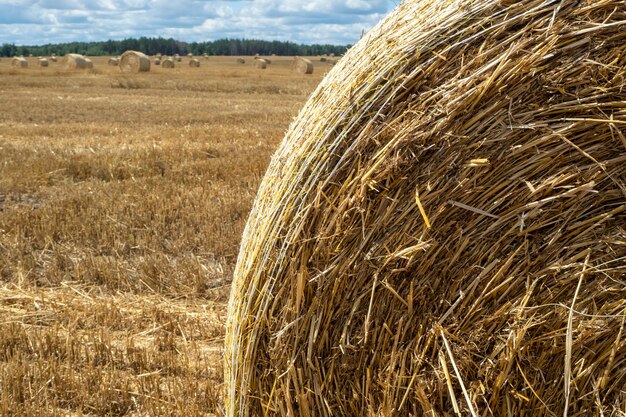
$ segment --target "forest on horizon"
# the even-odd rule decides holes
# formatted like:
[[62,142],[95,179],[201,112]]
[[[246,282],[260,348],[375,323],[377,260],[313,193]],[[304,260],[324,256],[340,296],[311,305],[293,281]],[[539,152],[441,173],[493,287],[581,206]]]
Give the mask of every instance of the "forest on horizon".
[[128,50],[135,50],[150,55],[160,54],[171,55],[178,54],[182,55],[190,53],[194,55],[222,55],[231,56],[242,55],[246,56],[258,54],[262,55],[305,56],[311,56],[327,54],[342,55],[351,45],[321,45],[317,44],[309,45],[283,41],[269,41],[253,39],[224,39],[202,42],[184,42],[169,38],[153,38],[141,37],[121,40],[111,40],[96,42],[76,42],[40,45],[41,46],[18,46],[10,43],[6,43],[0,46],[0,56],[5,57],[34,55],[35,56],[64,55],[68,53],[77,53],[90,56],[102,56],[119,55]]

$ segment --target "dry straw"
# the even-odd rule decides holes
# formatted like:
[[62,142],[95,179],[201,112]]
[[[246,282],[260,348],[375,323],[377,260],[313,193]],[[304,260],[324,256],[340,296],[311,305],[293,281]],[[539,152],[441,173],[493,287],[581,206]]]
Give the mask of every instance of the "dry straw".
[[271,64],[271,60],[267,58],[261,58],[257,56],[255,56],[254,59],[257,60],[261,60],[266,61],[264,62],[268,65]]
[[109,58],[108,61],[108,65],[114,66],[118,66],[120,62],[119,58]]
[[258,58],[260,59],[255,59],[254,62],[255,67],[261,69],[266,69],[267,67],[267,61],[264,59],[262,59]]
[[238,64],[245,64],[246,62],[244,58],[238,58],[237,61]]
[[295,57],[292,66],[293,71],[302,74],[312,74],[314,70],[314,65],[310,60],[300,57]]
[[157,66],[161,65],[161,59],[159,58],[155,58],[154,63],[154,65],[158,65]]
[[331,70],[288,131],[265,176],[243,237],[228,312],[225,360],[226,416],[623,416],[626,405],[626,90],[626,8],[623,0],[548,0],[486,1],[406,0],[383,22],[369,33]]
[[200,61],[197,59],[191,59],[189,62],[189,66],[192,67],[196,68],[200,67]]
[[63,59],[63,65],[68,69],[88,69],[93,67],[92,61],[82,55],[78,54],[71,53],[65,55]]
[[28,66],[28,61],[23,57],[14,57],[12,60],[12,66],[22,68],[27,68]]
[[53,55],[48,59],[52,62],[55,62],[55,64],[58,60],[57,56]]
[[125,51],[121,56],[119,63],[120,70],[125,73],[149,72],[151,67],[150,60],[148,56],[140,52],[134,51]]
[[173,59],[172,58],[169,58],[165,59],[161,62],[161,66],[164,68],[173,68],[175,67],[175,63]]
[[47,67],[49,66],[49,62],[48,59],[44,58],[39,58],[38,61],[38,65],[41,67]]

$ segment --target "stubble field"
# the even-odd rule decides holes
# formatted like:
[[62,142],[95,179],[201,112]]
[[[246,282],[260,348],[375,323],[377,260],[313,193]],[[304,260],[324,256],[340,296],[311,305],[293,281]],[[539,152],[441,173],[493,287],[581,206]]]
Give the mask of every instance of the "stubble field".
[[60,62],[41,69],[31,57],[29,69],[12,69],[9,58],[0,59],[0,416],[130,416],[174,415],[197,416],[221,414],[222,350],[226,305],[240,237],[262,175],[286,128],[329,67],[317,61],[314,75],[299,75],[290,71],[291,58],[275,57],[267,70],[254,69],[249,56],[245,65],[237,64],[234,57],[214,57],[201,61],[201,68],[189,68],[186,59],[173,70],[153,66],[151,73],[123,75],[104,58],[95,58],[93,71],[67,71]]

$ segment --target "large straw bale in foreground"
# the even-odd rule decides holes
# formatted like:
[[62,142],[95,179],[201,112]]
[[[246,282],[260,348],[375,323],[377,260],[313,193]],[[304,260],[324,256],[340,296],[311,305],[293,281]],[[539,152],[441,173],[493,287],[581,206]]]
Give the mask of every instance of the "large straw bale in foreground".
[[270,164],[247,224],[235,273],[227,323],[225,370],[227,416],[423,416],[481,416],[622,415],[626,405],[626,166],[626,8],[623,0],[503,1],[450,1],[408,0],[366,36],[330,71],[294,122]]
[[123,53],[120,58],[119,65],[121,72],[128,73],[149,72],[151,65],[149,57],[141,52],[129,50]]
[[299,57],[295,57],[292,66],[293,71],[302,74],[312,74],[314,70],[314,66],[312,62],[305,58]]
[[67,54],[63,57],[63,65],[68,69],[89,69],[93,67],[92,61],[82,55],[78,54],[71,53]]

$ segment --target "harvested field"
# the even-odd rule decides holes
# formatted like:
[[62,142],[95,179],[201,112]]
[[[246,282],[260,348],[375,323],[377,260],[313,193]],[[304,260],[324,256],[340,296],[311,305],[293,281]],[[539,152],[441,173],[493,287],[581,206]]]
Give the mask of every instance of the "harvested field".
[[90,57],[95,65],[92,71],[67,71],[60,62],[43,69],[34,64],[16,71],[9,58],[0,60],[0,93],[3,102],[9,102],[0,115],[0,415],[34,416],[203,416],[220,415],[223,377],[222,352],[226,304],[240,237],[260,180],[272,154],[290,122],[324,74],[320,73],[305,79],[291,72],[292,57],[278,57],[266,72],[236,63],[234,57],[212,57],[198,68],[181,65],[169,70],[154,66],[149,73],[120,74],[119,68],[107,65],[108,57]]

